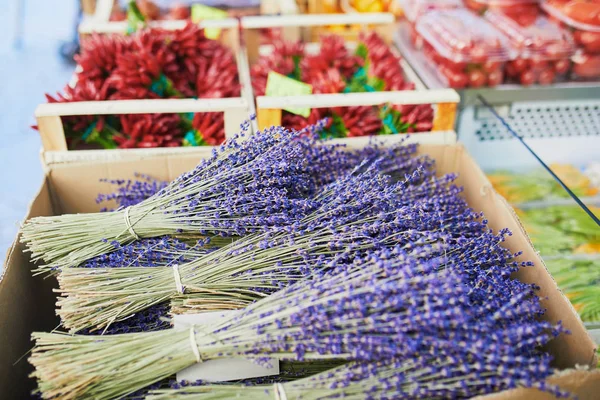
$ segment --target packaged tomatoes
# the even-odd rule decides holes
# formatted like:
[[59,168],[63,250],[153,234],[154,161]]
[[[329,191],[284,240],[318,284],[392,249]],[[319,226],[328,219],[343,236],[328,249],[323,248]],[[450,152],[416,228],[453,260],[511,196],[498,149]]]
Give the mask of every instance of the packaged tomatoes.
[[489,11],[484,15],[486,19],[509,38],[512,46],[518,53],[518,58],[508,62],[505,68],[505,75],[508,81],[528,85],[536,83],[543,84],[549,84],[566,75],[570,68],[570,59],[576,50],[572,36],[569,31],[544,16],[538,16],[530,25],[524,26],[515,20],[499,12]]
[[439,77],[449,86],[455,88],[495,86],[503,82],[503,69],[506,62],[515,58],[517,53],[506,36],[484,19],[465,9],[439,10],[430,12],[423,16],[417,21],[416,30],[424,40],[423,49],[424,53],[435,66]]
[[503,13],[504,14],[520,23],[527,25],[540,14],[539,0],[464,0],[465,6],[473,11],[482,14],[489,10]]
[[593,1],[589,0],[566,1],[562,0],[560,1],[554,0],[543,3],[543,8],[555,19],[571,30],[577,47],[584,53],[589,54],[600,54],[600,0]]
[[403,10],[405,16],[408,21],[413,23],[421,16],[430,11],[444,9],[453,9],[462,7],[462,0],[398,0]]
[[462,7],[462,0],[399,0],[400,5],[408,22],[409,30],[412,44],[415,48],[420,49],[422,48],[422,40],[416,31],[416,22],[419,17],[430,11],[444,9],[453,9]]
[[600,1],[596,0],[546,0],[542,3],[542,7],[548,14],[569,26],[580,30],[600,32]]

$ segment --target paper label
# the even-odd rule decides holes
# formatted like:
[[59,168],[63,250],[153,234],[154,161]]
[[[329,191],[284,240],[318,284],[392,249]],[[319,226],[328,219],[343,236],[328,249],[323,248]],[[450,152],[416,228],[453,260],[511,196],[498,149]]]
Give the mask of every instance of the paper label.
[[[191,8],[191,18],[194,23],[198,23],[203,20],[217,20],[224,19],[228,17],[228,13],[224,11],[217,8],[207,6],[200,4],[194,4]],[[204,30],[206,38],[213,39],[218,39],[222,28],[205,28]]]
[[[275,97],[288,96],[305,95],[312,94],[312,85],[307,84],[285,76],[271,70],[268,75],[267,83],[265,93],[266,96]],[[301,108],[289,107],[283,109],[291,113],[305,117],[310,116],[310,108]]]
[[[183,370],[178,372],[176,377],[177,381],[183,381],[194,382],[198,380],[212,382],[229,381],[275,375],[279,375],[279,361],[276,359],[269,359],[270,368],[262,365],[258,365],[251,360],[240,358],[221,358],[223,359],[208,360],[204,362],[195,364]],[[201,327],[218,321],[238,311],[223,311],[221,312],[210,312],[198,314],[178,315],[174,315],[174,329],[188,329],[193,325]]]

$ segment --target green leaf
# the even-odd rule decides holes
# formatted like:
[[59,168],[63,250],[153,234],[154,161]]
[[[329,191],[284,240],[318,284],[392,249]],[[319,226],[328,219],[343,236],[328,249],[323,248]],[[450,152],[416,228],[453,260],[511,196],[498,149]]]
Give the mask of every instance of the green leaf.
[[293,58],[294,65],[294,69],[291,77],[299,81],[303,81],[301,80],[301,76],[300,63],[301,59],[299,55],[295,55],[291,58]]
[[332,118],[332,123],[329,128],[324,129],[320,132],[320,136],[322,139],[343,138],[347,136],[347,128],[346,128],[342,118],[338,114],[333,114],[331,118]]
[[139,9],[135,1],[136,0],[130,0],[127,11],[127,34],[131,34],[142,28],[146,26],[146,22],[145,18]]
[[361,43],[356,47],[355,54],[356,55],[362,58],[362,59],[366,61],[368,57],[368,49],[364,43]]

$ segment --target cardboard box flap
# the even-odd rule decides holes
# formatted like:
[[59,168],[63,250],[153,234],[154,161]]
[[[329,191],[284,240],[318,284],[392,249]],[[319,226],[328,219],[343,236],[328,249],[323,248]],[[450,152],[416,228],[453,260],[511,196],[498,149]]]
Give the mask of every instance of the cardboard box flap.
[[[558,373],[548,379],[548,383],[559,386],[560,388],[573,394],[580,400],[597,400],[600,396],[599,392],[600,382],[600,370],[593,371],[581,370],[566,370]],[[556,397],[546,392],[530,388],[519,388],[498,393],[475,397],[473,400],[549,400],[556,399]]]

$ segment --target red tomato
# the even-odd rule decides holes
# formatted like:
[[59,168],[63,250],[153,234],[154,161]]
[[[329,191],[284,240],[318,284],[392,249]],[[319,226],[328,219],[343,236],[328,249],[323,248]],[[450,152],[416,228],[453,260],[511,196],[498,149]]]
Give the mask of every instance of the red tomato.
[[594,32],[588,31],[576,30],[574,33],[574,38],[577,43],[585,48],[586,53],[600,53],[600,32]]
[[570,67],[570,61],[565,59],[566,60],[559,60],[554,63],[554,70],[556,74],[562,75],[567,73]]
[[499,70],[501,66],[501,63],[499,62],[487,61],[483,64],[483,67],[484,71],[488,73]]
[[528,65],[528,61],[525,59],[517,59],[511,62],[511,63],[516,73],[520,73],[527,69]]
[[487,57],[488,49],[484,46],[480,45],[476,45],[471,48],[470,55],[473,63],[485,63],[487,59]]
[[535,78],[533,72],[529,70],[525,71],[520,74],[520,83],[525,86],[528,86],[534,83]]
[[486,74],[483,71],[479,70],[474,70],[470,72],[469,72],[468,76],[469,86],[472,87],[476,88],[481,87],[485,85],[487,80]]
[[580,77],[585,78],[593,78],[600,77],[600,55],[590,55],[585,53],[573,58],[573,72]]
[[519,75],[519,73],[515,68],[513,62],[508,62],[510,63],[507,63],[505,70],[507,76],[510,77],[515,77]]
[[534,24],[536,21],[538,17],[537,13],[534,14],[530,13],[527,13],[523,14],[518,14],[511,18],[516,21],[520,26],[527,27]]
[[502,83],[503,79],[503,76],[501,71],[500,70],[496,70],[489,73],[487,79],[488,86],[493,87],[498,85]]
[[548,69],[550,64],[549,61],[538,59],[530,59],[529,62],[531,69],[539,71],[541,70]]
[[468,77],[465,73],[450,71],[451,73],[448,77],[447,75],[449,85],[450,87],[458,89],[466,87],[468,82]]
[[447,59],[443,59],[442,64],[444,65],[451,70],[457,72],[461,72],[465,70],[467,65],[465,62],[454,62],[451,60]]
[[555,79],[555,75],[554,71],[550,69],[546,69],[546,70],[541,71],[538,77],[538,80],[540,84],[544,85],[548,85],[553,83]]
[[562,12],[567,16],[576,21],[588,24],[597,24],[597,20],[600,13],[600,4],[589,3],[584,0],[573,0],[565,5],[562,9]]

